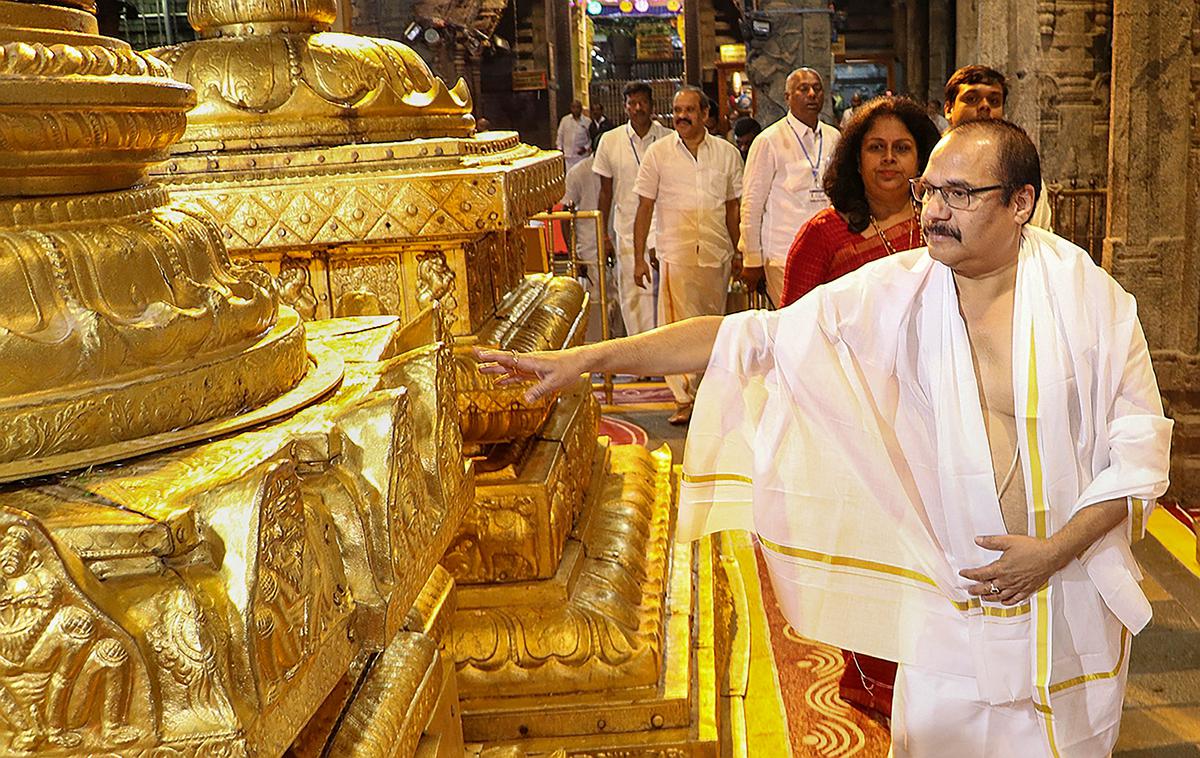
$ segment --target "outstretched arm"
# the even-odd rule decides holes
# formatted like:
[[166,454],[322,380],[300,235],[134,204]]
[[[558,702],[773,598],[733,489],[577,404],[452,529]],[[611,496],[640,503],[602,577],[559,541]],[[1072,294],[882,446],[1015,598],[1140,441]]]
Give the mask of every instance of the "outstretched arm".
[[537,352],[518,354],[508,351],[476,348],[475,353],[482,373],[498,375],[500,383],[529,380],[538,382],[526,393],[525,399],[530,402],[549,393],[564,389],[574,384],[581,374],[594,372],[631,374],[641,376],[698,373],[706,369],[723,316],[702,316],[677,322],[634,336],[557,351]]

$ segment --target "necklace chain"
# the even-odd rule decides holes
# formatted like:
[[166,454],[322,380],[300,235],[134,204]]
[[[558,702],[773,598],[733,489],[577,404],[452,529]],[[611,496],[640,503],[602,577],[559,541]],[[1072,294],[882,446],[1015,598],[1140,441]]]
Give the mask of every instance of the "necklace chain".
[[[897,251],[885,235],[872,213],[869,217],[870,222],[889,255],[894,255]],[[924,238],[923,231],[920,227],[919,222],[915,224],[911,223],[919,218],[915,215],[907,220],[910,224],[909,233],[909,246],[905,249],[912,249],[915,245],[914,233],[919,232],[921,242],[924,243]]]

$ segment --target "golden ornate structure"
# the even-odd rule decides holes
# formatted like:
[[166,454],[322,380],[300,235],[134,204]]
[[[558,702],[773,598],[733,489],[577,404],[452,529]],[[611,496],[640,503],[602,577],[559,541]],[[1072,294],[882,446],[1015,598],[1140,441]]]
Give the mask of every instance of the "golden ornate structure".
[[0,754],[221,756],[416,753],[438,757],[464,754],[452,663],[439,649],[455,606],[454,581],[437,564],[473,498],[473,467],[463,456],[456,409],[454,356],[433,300],[405,323],[393,316],[307,324],[279,298],[269,274],[255,265],[231,262],[219,229],[202,213],[172,202],[144,174],[184,129],[184,113],[196,102],[192,89],[170,79],[162,63],[101,36],[86,2],[49,6],[0,1],[0,353],[7,369],[0,383],[0,480],[11,482],[0,488]]
[[[376,350],[391,329],[447,330],[456,346],[436,338],[437,370],[366,383],[371,395],[395,386],[418,387],[424,409],[410,428],[422,451],[419,469],[385,434],[368,441],[338,433],[295,444],[291,471],[313,475],[312,489],[342,535],[356,517],[388,535],[383,483],[425,486],[442,494],[397,519],[415,530],[417,514],[454,527],[401,546],[427,584],[417,600],[391,590],[372,555],[398,555],[357,536],[340,536],[341,570],[319,580],[349,588],[354,602],[353,643],[311,653],[321,635],[275,636],[291,599],[313,595],[304,578],[245,589],[243,596],[264,609],[251,655],[265,663],[266,706],[289,709],[265,728],[275,740],[300,731],[290,750],[297,754],[409,754],[458,750],[456,693],[466,739],[497,754],[714,755],[735,745],[730,691],[723,678],[735,645],[719,628],[738,626],[734,612],[715,613],[730,592],[718,549],[672,545],[672,468],[669,452],[610,447],[596,436],[599,408],[586,381],[564,396],[526,404],[518,388],[494,388],[478,374],[469,347],[479,343],[520,350],[561,348],[583,340],[588,296],[574,279],[525,274],[519,228],[562,194],[562,157],[520,143],[512,132],[471,137],[470,98],[461,82],[448,88],[400,43],[331,33],[333,0],[192,0],[189,14],[202,39],[152,52],[200,93],[183,136],[155,172],[183,208],[214,219],[232,256],[267,269],[281,300],[310,324],[310,352],[342,355],[348,376],[330,404],[357,384],[354,375],[385,376],[392,359]],[[315,711],[303,688],[288,691],[288,672],[328,694]],[[450,486],[454,467],[477,472],[473,494]],[[400,473],[355,476],[352,472],[384,461]],[[306,670],[306,654],[325,662]],[[376,325],[390,314],[395,327]]]

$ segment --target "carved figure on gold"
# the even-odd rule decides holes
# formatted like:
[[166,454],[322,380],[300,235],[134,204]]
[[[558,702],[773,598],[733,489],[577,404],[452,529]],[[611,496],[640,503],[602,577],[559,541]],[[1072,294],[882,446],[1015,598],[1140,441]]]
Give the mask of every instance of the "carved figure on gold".
[[458,303],[455,291],[456,275],[452,268],[448,265],[444,254],[439,251],[417,254],[418,292],[418,300],[423,307],[436,302],[442,306],[442,311],[451,322],[458,308]]
[[291,306],[306,320],[312,320],[316,318],[317,308],[317,298],[311,283],[308,270],[302,261],[285,257],[281,263],[281,269],[277,279],[277,283],[280,301]]
[[144,732],[127,722],[134,676],[131,654],[125,643],[107,634],[113,625],[90,606],[73,598],[66,581],[47,563],[31,529],[19,523],[9,523],[0,534],[0,715],[13,733],[8,747],[15,752],[30,752],[46,746],[76,748],[84,741],[74,716],[82,714],[85,721],[99,704],[102,741],[113,746],[135,742]]
[[351,610],[344,576],[334,572],[342,566],[333,527],[327,518],[322,518],[304,501],[302,484],[293,460],[278,462],[265,481],[260,505],[257,574],[252,603],[252,631],[260,685],[260,694],[268,705],[276,700],[284,683],[293,679],[330,627],[336,615]]
[[156,661],[165,678],[175,685],[189,713],[201,719],[211,727],[230,727],[236,725],[236,717],[228,698],[227,674],[217,655],[217,642],[208,627],[209,620],[188,589],[180,587],[157,598],[158,623],[146,630],[146,638],[156,655]]

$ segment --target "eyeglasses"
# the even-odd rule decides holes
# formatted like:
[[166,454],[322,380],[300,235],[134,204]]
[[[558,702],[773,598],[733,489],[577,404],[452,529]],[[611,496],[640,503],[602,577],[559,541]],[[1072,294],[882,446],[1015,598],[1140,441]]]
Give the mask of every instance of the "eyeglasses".
[[960,187],[941,187],[932,185],[919,178],[909,179],[912,197],[915,201],[924,205],[930,202],[935,194],[940,194],[947,207],[958,210],[972,210],[976,203],[977,196],[982,193],[1006,188],[1005,184],[999,184],[976,188]]

